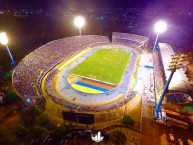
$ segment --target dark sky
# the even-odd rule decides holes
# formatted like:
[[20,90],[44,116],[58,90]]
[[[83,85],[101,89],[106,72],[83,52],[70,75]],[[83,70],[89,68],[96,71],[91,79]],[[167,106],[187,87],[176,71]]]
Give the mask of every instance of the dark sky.
[[124,7],[128,8],[131,7],[150,8],[154,8],[169,9],[173,8],[176,9],[181,9],[192,10],[193,12],[193,0],[0,0],[0,5],[10,4],[15,5],[29,5],[48,6],[55,6],[71,8],[82,8],[95,7],[93,8],[102,7],[108,7],[113,8],[120,7]]

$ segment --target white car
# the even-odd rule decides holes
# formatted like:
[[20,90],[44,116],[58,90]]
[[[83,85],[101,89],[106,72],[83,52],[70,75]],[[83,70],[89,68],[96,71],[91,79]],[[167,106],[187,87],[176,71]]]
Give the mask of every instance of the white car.
[[174,138],[173,134],[169,134],[169,137],[170,141],[174,142],[175,139]]
[[193,145],[193,141],[189,139],[187,139],[188,145]]
[[178,145],[183,145],[183,141],[180,139],[178,139]]

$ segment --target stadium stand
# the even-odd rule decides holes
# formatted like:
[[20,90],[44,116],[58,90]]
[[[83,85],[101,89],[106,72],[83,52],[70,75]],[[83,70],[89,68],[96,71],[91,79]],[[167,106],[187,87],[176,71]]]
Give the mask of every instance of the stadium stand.
[[[63,106],[67,106],[70,109],[82,111],[96,111],[107,110],[111,108],[115,108],[125,104],[135,96],[135,92],[129,92],[116,102],[109,103],[109,104],[98,107],[94,107],[82,106],[77,105],[60,98],[53,89],[52,84],[54,76],[58,73],[58,69],[52,69],[62,61],[77,52],[89,47],[108,46],[115,45],[120,46],[120,44],[115,42],[110,44],[108,36],[84,35],[82,36],[70,37],[52,41],[38,48],[29,54],[22,60],[20,62],[14,70],[12,78],[13,77],[12,82],[15,89],[20,98],[23,100],[30,97],[33,98],[36,96],[44,97],[41,88],[41,83],[44,76],[49,72],[49,77],[46,78],[46,88],[47,92],[50,96],[50,97],[54,102]],[[124,46],[125,51],[131,51],[134,57],[132,57],[130,61],[131,65],[129,69],[126,72],[126,74],[132,74],[136,71],[131,68],[135,68],[135,66],[138,55],[136,52],[141,51],[138,47],[134,49],[127,46],[136,46],[143,44],[138,41],[146,42],[147,40],[143,37],[136,35],[131,34],[131,38],[135,41],[127,42]],[[128,91],[126,87],[122,87],[122,90]],[[127,81],[132,78],[127,77]],[[108,97],[110,98],[110,94]]]
[[142,52],[147,46],[147,45],[149,38],[146,37],[133,34],[124,33],[114,32],[113,33],[112,37],[112,41],[113,43],[117,43],[124,44],[130,46],[134,48],[139,52],[142,53]]
[[182,92],[174,91],[170,91],[167,95],[166,93],[165,102],[168,103],[173,103],[171,104],[182,103],[180,104],[185,103],[191,103],[192,102],[192,98],[187,94]]
[[40,86],[41,82],[42,79],[45,74],[56,65],[66,58],[78,51],[90,45],[93,45],[97,43],[108,43],[109,41],[108,37],[104,36],[87,35],[79,37],[79,36],[74,37],[70,37],[53,41],[42,46],[29,54],[18,64],[13,73],[13,85],[19,96],[24,99],[31,96],[41,95],[42,94]]
[[164,88],[164,86],[166,82],[165,73],[164,74],[163,64],[161,58],[160,52],[158,50],[157,52],[153,52],[153,62],[154,70],[155,80],[155,84],[156,94],[160,96]]

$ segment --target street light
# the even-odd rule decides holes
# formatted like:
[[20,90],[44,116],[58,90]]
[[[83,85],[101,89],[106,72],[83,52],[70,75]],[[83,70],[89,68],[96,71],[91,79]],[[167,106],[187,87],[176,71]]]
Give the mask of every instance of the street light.
[[16,65],[10,51],[7,44],[8,44],[8,39],[5,32],[1,32],[0,35],[0,42],[3,46],[4,44],[11,60],[12,64],[15,69]]
[[79,36],[81,36],[81,28],[85,25],[85,21],[84,17],[80,16],[77,16],[74,20],[74,22],[75,26],[79,28]]
[[153,49],[154,52],[156,50],[158,38],[160,33],[162,33],[167,29],[167,25],[166,22],[162,21],[158,21],[155,25],[154,29],[157,34]]

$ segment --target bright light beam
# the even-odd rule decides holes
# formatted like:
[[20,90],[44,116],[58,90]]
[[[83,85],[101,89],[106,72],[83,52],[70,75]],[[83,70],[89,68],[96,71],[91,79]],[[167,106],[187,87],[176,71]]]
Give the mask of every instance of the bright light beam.
[[84,17],[80,16],[77,16],[74,20],[74,22],[75,26],[79,28],[79,34],[81,37],[81,28],[85,25],[85,21]]
[[3,45],[7,45],[8,43],[8,39],[5,32],[1,32],[0,35],[0,43]]
[[163,21],[158,21],[155,25],[154,29],[156,33],[157,31],[157,34],[153,49],[154,52],[156,49],[158,38],[159,38],[159,34],[165,32],[167,28],[167,23]]
[[162,21],[158,21],[155,25],[155,27],[154,28],[157,33],[162,33],[166,31],[167,27],[167,26],[166,22]]
[[8,44],[8,39],[5,32],[1,32],[0,35],[0,42],[3,46],[4,44],[11,60],[12,64],[15,69],[16,65],[16,64],[12,56],[7,44]]

